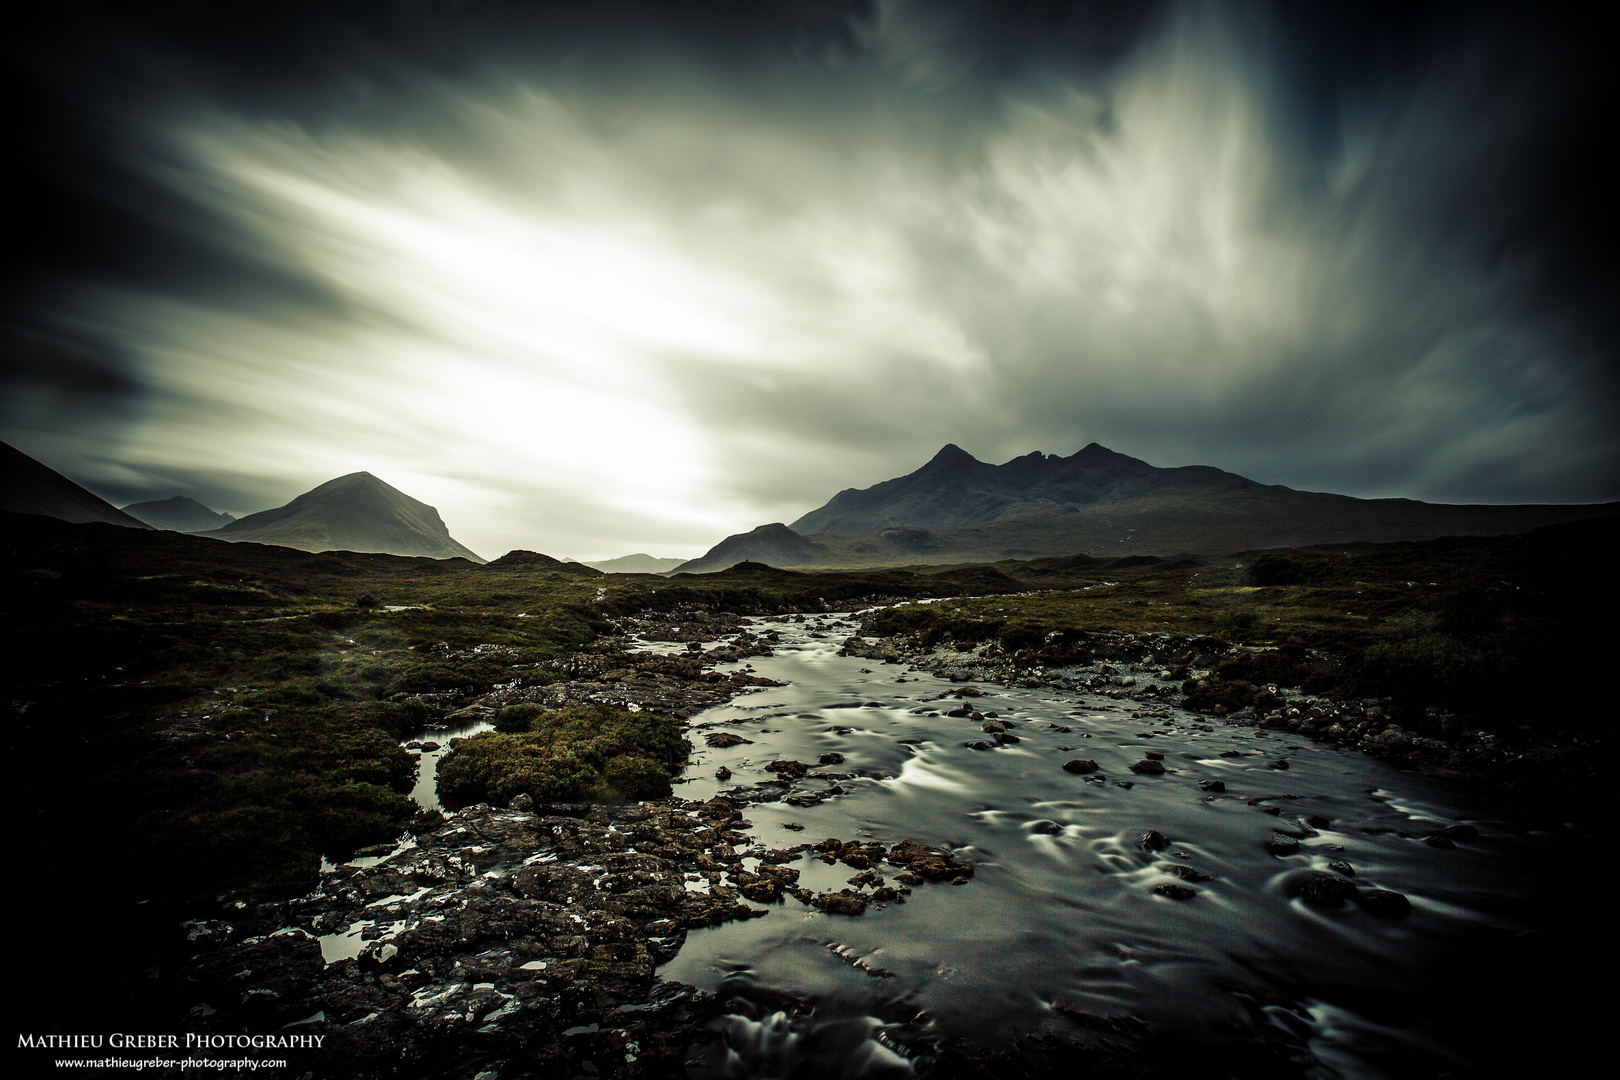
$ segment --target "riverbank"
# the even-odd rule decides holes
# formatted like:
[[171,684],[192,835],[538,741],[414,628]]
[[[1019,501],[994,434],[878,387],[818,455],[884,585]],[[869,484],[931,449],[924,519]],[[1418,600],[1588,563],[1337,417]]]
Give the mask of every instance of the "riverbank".
[[949,602],[928,613],[931,627],[892,633],[905,607],[866,614],[859,633],[843,642],[843,653],[888,664],[914,666],[950,680],[1101,694],[1112,699],[1186,708],[1227,724],[1301,735],[1322,744],[1349,749],[1475,789],[1530,792],[1566,803],[1572,811],[1588,811],[1601,763],[1593,754],[1603,739],[1586,719],[1566,716],[1567,724],[1549,723],[1543,713],[1525,717],[1526,724],[1491,727],[1443,707],[1402,696],[1359,696],[1350,674],[1355,656],[1294,644],[1249,644],[1201,634],[1066,630],[1051,633],[1038,647],[1005,648],[995,635],[995,626],[938,643],[938,622],[950,623],[955,605]]

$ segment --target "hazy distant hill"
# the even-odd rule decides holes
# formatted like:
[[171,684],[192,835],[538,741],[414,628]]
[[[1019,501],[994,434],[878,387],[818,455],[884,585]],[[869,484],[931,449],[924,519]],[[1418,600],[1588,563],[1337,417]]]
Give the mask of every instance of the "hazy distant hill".
[[125,506],[123,511],[157,528],[190,533],[199,533],[220,528],[236,520],[232,514],[216,512],[190,497],[178,496],[166,500],[142,502]]
[[41,515],[74,523],[105,522],[138,529],[152,528],[148,524],[124,512],[43,464],[6,443],[0,442],[0,511]]
[[637,553],[608,560],[588,561],[583,564],[607,573],[630,573],[659,574],[671,571],[686,561],[678,558],[660,558],[641,553]]
[[748,533],[729,536],[701,557],[681,564],[675,568],[674,573],[700,573],[718,571],[746,561],[782,567],[812,564],[826,559],[829,553],[823,545],[810,542],[780,522],[758,527]]
[[1445,535],[1494,535],[1526,531],[1553,523],[1620,514],[1620,504],[1499,506],[1431,504],[1404,499],[1367,500],[1263,484],[1206,465],[1163,469],[1093,444],[1066,458],[1034,452],[997,466],[982,462],[949,444],[917,471],[861,490],[847,489],[793,523],[792,530],[823,547],[817,565],[842,567],[973,562],[1091,553],[1102,555],[1205,553],[1338,542],[1423,540]]
[[485,561],[451,537],[437,510],[401,492],[365,471],[336,478],[298,497],[282,507],[246,516],[224,527],[199,534],[231,541],[249,541],[314,551],[341,550],[439,558],[465,558],[478,563]]
[[524,549],[514,549],[485,564],[485,569],[493,570],[516,569],[558,572],[578,576],[597,576],[602,572],[586,564],[571,560],[559,560],[545,554]]

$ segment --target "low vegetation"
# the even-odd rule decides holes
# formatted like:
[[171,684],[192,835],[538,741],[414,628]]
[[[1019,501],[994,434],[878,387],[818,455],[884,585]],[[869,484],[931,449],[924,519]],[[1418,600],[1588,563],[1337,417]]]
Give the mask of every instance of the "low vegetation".
[[[1269,706],[1259,688],[1273,684],[1344,697],[1390,697],[1400,716],[1419,717],[1432,706],[1462,714],[1472,726],[1525,735],[1601,728],[1602,718],[1589,711],[1547,707],[1547,684],[1558,672],[1605,670],[1616,587],[1612,558],[1620,528],[1609,521],[1547,527],[1522,536],[1315,547],[1210,559],[1035,560],[1024,564],[998,564],[996,568],[1043,590],[889,609],[868,620],[873,633],[912,635],[919,643],[998,648],[1032,665],[1052,667],[1087,661],[1081,642],[1085,631],[1168,632],[1273,647],[1265,670],[1253,670],[1253,660],[1229,661],[1202,684],[1187,686],[1192,708]],[[1337,659],[1329,668],[1302,662],[1307,650]]]
[[608,705],[574,706],[550,710],[528,703],[505,707],[496,720],[496,731],[483,733],[463,742],[441,767],[439,786],[441,801],[452,809],[483,801],[503,805],[515,796],[526,793],[537,802],[631,800],[665,797],[671,793],[670,779],[689,754],[682,723],[671,718]]
[[[413,760],[400,746],[443,701],[519,680],[531,687],[566,677],[554,663],[596,644],[620,615],[690,606],[757,615],[948,595],[956,599],[892,608],[873,617],[879,632],[998,650],[1047,666],[1080,661],[1086,630],[1165,631],[1276,646],[1264,662],[1235,660],[1192,689],[1195,704],[1263,705],[1267,684],[1352,696],[1391,696],[1408,711],[1438,704],[1497,731],[1581,729],[1602,723],[1594,711],[1547,707],[1544,685],[1551,676],[1604,670],[1614,587],[1612,525],[1559,526],[1518,537],[1322,547],[1212,559],[1042,559],[977,566],[805,574],[748,564],[708,577],[605,576],[552,563],[477,566],[463,561],[302,551],[27,517],[8,518],[5,647],[10,671],[4,705],[22,805],[37,822],[26,853],[52,879],[88,890],[91,875],[136,896],[290,895],[314,883],[321,857],[336,859],[397,837],[413,821]],[[610,708],[547,711],[509,707],[494,733],[470,740],[448,759],[442,790],[447,806],[528,794],[542,800],[633,799],[666,793],[686,754],[677,721]],[[109,835],[117,838],[90,870],[72,840]],[[1327,668],[1304,657],[1327,653],[1342,661]]]

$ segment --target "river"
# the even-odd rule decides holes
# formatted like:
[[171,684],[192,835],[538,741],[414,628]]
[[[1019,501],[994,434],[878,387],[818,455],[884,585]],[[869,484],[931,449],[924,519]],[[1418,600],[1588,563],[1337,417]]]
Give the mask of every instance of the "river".
[[[726,1044],[693,1074],[716,1076],[901,1076],[927,1067],[883,1033],[903,1029],[913,1047],[948,1040],[990,1046],[1103,1018],[1138,1017],[1158,1039],[1180,1040],[1218,1067],[1223,1048],[1261,1040],[1305,1075],[1354,1078],[1485,1072],[1513,1026],[1558,1012],[1564,968],[1547,958],[1555,883],[1565,878],[1582,839],[1570,824],[1536,821],[1361,755],[1156,704],[1096,694],[973,683],[983,696],[920,669],[837,655],[856,622],[836,615],[753,625],[780,633],[775,655],[733,663],[782,682],[692,718],[694,752],[678,794],[694,800],[728,792],[773,799],[746,807],[756,838],[768,848],[832,838],[939,844],[977,867],[969,883],[919,885],[906,902],[853,917],[817,912],[788,899],[764,917],[695,931],[659,975],[732,997]],[[1407,897],[1409,912],[1382,916],[1355,902],[1321,905],[1294,894],[1313,871]],[[795,866],[812,892],[837,891],[855,871],[805,855]],[[1016,740],[986,748],[982,721],[945,715],[963,703],[1001,720]],[[783,788],[764,766],[783,758],[811,764],[812,774]],[[730,732],[752,741],[720,749],[704,745],[709,733]],[[1152,752],[1162,756],[1162,776],[1131,771]],[[811,794],[838,790],[822,802],[798,806],[780,797]],[[1090,777],[1062,769],[1075,758],[1097,762]],[[1125,667],[1119,673],[1150,684],[1155,674]]]

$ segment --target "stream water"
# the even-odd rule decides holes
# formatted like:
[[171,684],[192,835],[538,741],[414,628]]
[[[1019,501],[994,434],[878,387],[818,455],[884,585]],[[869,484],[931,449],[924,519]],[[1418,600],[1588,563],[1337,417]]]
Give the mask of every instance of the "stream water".
[[[1156,1031],[1207,1048],[1216,1067],[1223,1043],[1267,1033],[1313,1076],[1384,1077],[1464,1072],[1534,1036],[1524,1028],[1557,1017],[1567,975],[1550,946],[1551,890],[1582,841],[1570,825],[1530,822],[1364,756],[1171,708],[1093,694],[979,684],[972,708],[997,714],[1018,741],[983,750],[965,744],[989,739],[978,720],[946,716],[962,686],[907,667],[836,655],[855,623],[828,615],[801,623],[755,623],[782,635],[775,655],[741,662],[782,683],[693,717],[693,756],[678,794],[693,800],[777,779],[764,766],[780,758],[809,763],[814,771],[783,794],[840,791],[815,806],[768,800],[746,807],[753,833],[767,848],[829,838],[939,844],[978,868],[968,884],[926,883],[902,903],[856,917],[820,913],[789,899],[762,918],[695,931],[659,975],[731,996],[725,1051],[694,1071],[715,1076],[903,1076],[922,1067],[885,1030],[993,1044],[1019,1034],[1062,1030],[1079,1013],[1140,1017]],[[1354,902],[1322,907],[1290,893],[1311,870],[1404,894],[1412,907],[1403,917],[1381,917]],[[837,891],[855,871],[807,856],[794,864],[811,891]],[[1163,755],[1164,775],[1136,775],[1129,768],[1152,751]],[[722,749],[705,746],[703,734],[727,730],[752,741]],[[1079,776],[1061,768],[1071,758],[1094,759],[1099,774]],[[1280,855],[1269,845],[1277,832],[1298,840],[1297,851]],[[1182,900],[1154,891],[1169,884],[1194,890]],[[1455,844],[1425,840],[1456,825]],[[1151,829],[1169,842],[1159,851],[1142,839]],[[843,763],[815,766],[823,754],[843,754]]]

